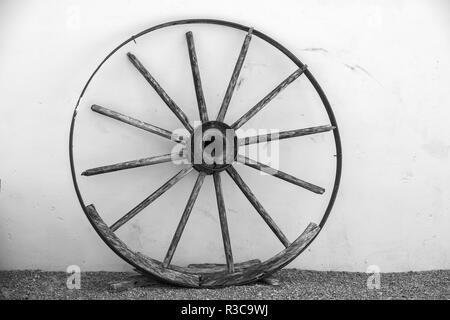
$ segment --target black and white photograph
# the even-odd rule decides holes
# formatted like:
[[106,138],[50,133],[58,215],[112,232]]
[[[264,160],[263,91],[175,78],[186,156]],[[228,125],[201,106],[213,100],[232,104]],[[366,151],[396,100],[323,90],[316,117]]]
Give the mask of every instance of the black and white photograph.
[[298,307],[310,300],[450,300],[450,0],[354,0],[164,1],[0,0],[0,300],[145,300],[152,306],[162,305],[175,318],[276,318],[282,302]]

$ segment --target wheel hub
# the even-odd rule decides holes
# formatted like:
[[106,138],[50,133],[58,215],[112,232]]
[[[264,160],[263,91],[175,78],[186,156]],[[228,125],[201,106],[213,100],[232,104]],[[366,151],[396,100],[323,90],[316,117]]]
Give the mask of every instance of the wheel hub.
[[191,136],[187,145],[190,150],[188,152],[188,158],[196,170],[210,174],[224,170],[234,162],[237,156],[238,147],[236,134],[234,129],[222,122],[216,121],[209,121],[196,128]]

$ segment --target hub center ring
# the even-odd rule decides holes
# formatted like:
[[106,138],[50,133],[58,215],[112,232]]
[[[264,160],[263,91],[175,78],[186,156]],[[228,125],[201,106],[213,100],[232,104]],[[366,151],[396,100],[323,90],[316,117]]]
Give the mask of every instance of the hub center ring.
[[188,159],[196,170],[210,174],[217,172],[223,171],[235,161],[237,157],[238,147],[238,142],[235,130],[223,122],[215,121],[208,121],[197,127],[189,139],[187,144],[188,152]]

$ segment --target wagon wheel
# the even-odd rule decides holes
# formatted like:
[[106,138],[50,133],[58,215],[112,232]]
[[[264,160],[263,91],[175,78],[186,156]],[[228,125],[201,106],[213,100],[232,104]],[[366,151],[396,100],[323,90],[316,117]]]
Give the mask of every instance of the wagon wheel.
[[[230,22],[216,20],[195,19],[170,22],[150,28],[128,39],[111,52],[101,63],[93,73],[85,86],[75,109],[70,129],[70,161],[74,186],[81,205],[90,222],[103,240],[114,252],[141,272],[173,284],[192,287],[216,287],[249,283],[262,278],[282,268],[294,259],[312,242],[326,222],[332,208],[338,189],[341,171],[341,146],[336,121],[327,98],[317,82],[304,64],[283,46],[263,33],[248,27]],[[199,23],[220,25],[244,31],[246,34],[217,117],[212,119],[205,104],[192,31],[186,33],[187,44],[201,125],[193,128],[184,112],[169,96],[135,55],[128,53],[128,59],[176,116],[187,130],[188,135],[180,135],[98,105],[92,105],[92,111],[158,135],[181,145],[181,151],[170,154],[159,155],[85,170],[81,175],[89,176],[161,163],[180,158],[189,164],[141,202],[110,226],[105,224],[93,204],[85,205],[78,186],[73,157],[73,135],[78,106],[81,98],[93,77],[107,59],[124,45],[143,35],[168,26]],[[333,133],[336,151],[336,170],[333,190],[320,224],[310,223],[300,236],[291,243],[234,168],[234,163],[239,162],[252,168],[266,173],[314,193],[321,194],[325,192],[323,188],[238,154],[238,146],[315,134],[325,132]],[[132,250],[116,236],[115,232],[192,171],[198,175],[179,223],[163,261],[159,261]],[[242,126],[263,108],[286,87],[302,75],[307,77],[320,97],[331,124],[281,132],[276,135],[260,135],[242,138],[237,137],[235,131]],[[299,67],[255,105],[245,112],[241,117],[231,124],[224,123],[224,119],[253,35],[273,45]],[[214,184],[224,249],[227,265],[206,267],[204,265],[184,267],[173,265],[171,261],[202,185],[206,176],[212,176]],[[222,187],[221,174],[228,174],[286,249],[265,261],[253,260],[241,263],[234,263]],[[222,152],[208,152],[208,142],[212,136],[224,144]]]

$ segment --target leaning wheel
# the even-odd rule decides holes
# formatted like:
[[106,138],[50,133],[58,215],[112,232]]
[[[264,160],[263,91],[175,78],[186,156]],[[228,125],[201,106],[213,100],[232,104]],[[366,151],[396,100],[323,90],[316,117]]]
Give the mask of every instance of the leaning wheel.
[[[76,192],[81,205],[90,222],[102,239],[114,252],[141,272],[173,284],[192,287],[216,287],[249,283],[262,278],[282,268],[294,259],[312,242],[324,225],[330,213],[338,191],[341,169],[341,147],[337,124],[330,105],[322,89],[304,64],[283,46],[263,33],[245,26],[225,21],[196,19],[170,22],[150,28],[128,39],[111,52],[100,64],[89,79],[76,105],[72,120],[70,132],[70,161],[73,180]],[[206,106],[192,31],[186,33],[187,46],[201,123],[194,127],[184,112],[166,92],[134,53],[127,52],[127,56],[130,62],[176,116],[185,128],[185,133],[175,133],[110,109],[100,101],[90,105],[93,112],[149,132],[171,141],[177,146],[176,151],[170,153],[78,171],[75,167],[73,146],[75,126],[81,99],[95,75],[105,62],[122,47],[144,35],[171,26],[193,24],[212,24],[234,29],[246,33],[243,43],[217,116],[213,118]],[[333,187],[323,214],[319,223],[310,223],[297,239],[290,241],[265,209],[235,168],[235,163],[240,163],[317,194],[323,194],[325,189],[312,183],[307,182],[240,154],[239,147],[277,140],[328,132],[333,135],[336,161]],[[171,161],[173,165],[180,165],[182,169],[156,190],[112,224],[106,224],[93,204],[86,205],[79,188],[80,172],[84,179],[94,179],[87,177],[128,169],[152,165]],[[116,235],[116,231],[132,219],[186,176],[193,173],[198,175],[164,259],[159,261],[131,249]],[[307,78],[320,98],[329,120],[329,124],[279,132],[275,134],[264,134],[241,137],[235,132],[270,103],[279,93],[302,75]],[[257,37],[273,46],[293,62],[298,68],[252,107],[245,111],[241,117],[228,124],[224,120],[251,42],[252,37]],[[234,262],[221,179],[223,174],[228,174],[286,249],[270,258],[262,261],[256,259],[239,263]],[[192,265],[185,267],[172,264],[172,259],[204,181],[211,175],[214,185],[226,263],[222,265]]]

